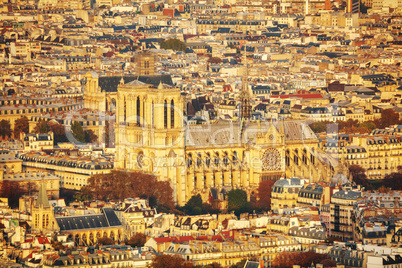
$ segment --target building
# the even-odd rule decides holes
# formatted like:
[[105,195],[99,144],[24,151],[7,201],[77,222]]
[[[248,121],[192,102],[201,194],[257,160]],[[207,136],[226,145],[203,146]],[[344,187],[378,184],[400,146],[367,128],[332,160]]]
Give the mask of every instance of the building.
[[152,53],[148,51],[143,51],[145,52],[139,53],[136,57],[136,62],[137,66],[136,71],[137,71],[137,75],[155,75],[155,55]]
[[332,172],[319,152],[317,137],[305,123],[298,121],[264,122],[249,122],[242,127],[238,121],[218,120],[199,125],[183,126],[183,100],[179,90],[160,83],[158,87],[135,80],[128,83],[118,85],[117,94],[116,134],[116,168],[152,173],[158,176],[160,180],[169,180],[175,192],[176,203],[183,205],[191,196],[199,194],[207,201],[211,189],[227,191],[233,188],[244,188],[249,196],[254,195],[260,181],[269,179],[277,180],[285,174],[297,175],[314,178],[326,177]]
[[347,0],[347,11],[345,12],[350,13],[359,13],[360,11],[360,0]]
[[53,199],[59,198],[59,190],[60,188],[59,177],[48,173],[34,172],[23,172],[19,173],[4,174],[3,179],[4,181],[17,182],[29,193],[34,193],[38,189],[40,189],[41,184],[43,180],[46,185],[46,190],[47,196]]
[[107,237],[115,241],[124,241],[125,238],[122,224],[114,212],[112,208],[102,208],[99,214],[67,216],[59,216],[55,218],[56,220],[59,232],[68,236],[68,239],[73,240],[78,245],[92,245],[96,244],[99,238]]
[[146,200],[131,199],[127,199],[115,206],[114,210],[117,216],[124,227],[126,237],[128,238],[132,237],[135,233],[145,233],[146,228],[153,223],[153,220],[157,213],[155,209],[152,209],[146,205]]
[[42,152],[30,152],[17,155],[21,161],[22,159],[25,170],[32,172],[51,172],[60,179],[60,187],[76,190],[80,190],[84,186],[88,185],[88,180],[92,175],[109,173],[113,169],[114,165],[110,158],[83,155],[79,155],[78,150],[68,150],[61,149],[57,150],[47,150],[48,153]]
[[329,204],[332,192],[332,190],[330,186],[326,184],[314,183],[313,184],[303,185],[303,187],[299,190],[297,200],[297,205],[299,206],[306,207],[315,206],[321,209],[321,206],[324,205]]
[[4,150],[5,151],[0,151],[0,176],[2,179],[2,174],[13,173],[18,173],[22,171],[22,160],[19,159],[14,156],[10,153],[8,151]]
[[53,134],[52,132],[48,134],[41,134],[43,133],[37,134],[23,134],[23,138],[22,136],[24,147],[24,151],[39,151],[45,149],[53,149],[53,145],[54,141],[53,138]]
[[55,219],[53,211],[53,207],[50,205],[47,194],[46,185],[43,179],[39,188],[38,197],[35,204],[32,208],[32,228],[34,232],[47,233],[52,233],[60,229]]
[[330,210],[331,216],[330,226],[331,230],[331,236],[336,237],[343,239],[353,239],[353,221],[352,217],[354,209],[353,207],[359,197],[361,197],[361,192],[350,190],[341,190],[333,194],[331,198]]
[[299,190],[304,186],[305,180],[296,178],[292,178],[288,179],[281,179],[275,182],[272,188],[271,197],[271,211],[277,212],[279,209],[294,208],[297,206]]

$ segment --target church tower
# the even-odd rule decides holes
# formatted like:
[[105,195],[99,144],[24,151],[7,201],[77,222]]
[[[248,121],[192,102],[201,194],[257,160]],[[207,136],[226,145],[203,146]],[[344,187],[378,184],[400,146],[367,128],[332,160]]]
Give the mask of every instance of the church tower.
[[42,179],[39,189],[38,197],[36,202],[32,209],[33,224],[32,229],[38,232],[52,232],[60,229],[55,219],[53,209],[50,204],[47,196],[46,185],[44,179]]
[[240,95],[241,106],[240,117],[243,120],[249,120],[251,117],[251,106],[250,101],[251,95],[248,86],[248,75],[247,56],[247,52],[246,45],[244,46],[245,52],[245,57],[243,74],[242,83],[242,89]]
[[142,51],[142,52],[137,55],[136,55],[135,59],[136,65],[137,75],[155,75],[155,55],[152,53],[148,51]]
[[116,168],[124,170],[135,171],[156,175],[159,180],[170,182],[172,188],[175,192],[176,203],[182,205],[186,202],[185,195],[186,188],[185,183],[185,164],[184,166],[185,150],[185,132],[183,124],[183,100],[179,89],[170,87],[161,83],[157,87],[135,80],[126,84],[122,84],[118,85],[116,123],[115,129],[116,137],[116,157],[115,162]]
[[99,111],[105,111],[106,109],[106,104],[105,102],[106,94],[105,92],[101,92],[101,88],[99,86],[99,77],[97,73],[95,72],[87,72],[85,76],[86,82],[86,84],[84,94],[84,108]]

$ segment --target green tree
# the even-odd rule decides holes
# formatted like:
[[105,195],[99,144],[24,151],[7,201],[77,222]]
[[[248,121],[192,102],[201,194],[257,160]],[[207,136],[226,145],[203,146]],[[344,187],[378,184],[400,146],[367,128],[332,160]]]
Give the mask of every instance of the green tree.
[[93,143],[97,141],[98,140],[98,136],[95,134],[93,130],[89,130],[85,131],[85,141],[88,143]]
[[169,39],[160,41],[160,48],[163,49],[171,49],[177,51],[183,51],[183,53],[186,49],[186,44],[178,39],[174,38],[173,39]]
[[134,235],[129,239],[125,241],[125,243],[133,247],[143,247],[146,242],[146,235],[142,233],[137,233]]
[[0,135],[3,139],[7,137],[11,137],[12,132],[10,122],[7,120],[4,119],[0,121]]
[[310,125],[310,128],[314,131],[312,132],[319,133],[326,132],[327,130],[327,124],[330,122],[326,121],[318,121],[320,122],[315,122]]
[[74,138],[79,142],[84,143],[85,141],[85,133],[80,123],[76,121],[74,121],[71,126],[71,131],[72,133]]
[[20,135],[20,133],[29,133],[29,121],[27,117],[26,116],[22,116],[22,117],[16,120],[14,124],[14,138],[19,139]]
[[80,191],[76,194],[74,195],[74,199],[78,201],[89,201],[93,200],[93,197],[91,189],[90,190],[89,186],[83,186]]
[[201,196],[198,194],[199,195],[195,195],[190,198],[183,208],[183,210],[186,214],[193,215],[197,215],[202,213],[202,210],[203,204]]
[[360,124],[359,124],[358,128],[365,128],[369,131],[366,132],[370,132],[376,128],[376,127],[374,123],[375,122],[364,122]]
[[247,194],[244,190],[238,189],[232,189],[227,193],[228,207],[228,211],[235,211],[237,215],[238,214],[248,206],[247,198]]
[[48,133],[49,131],[48,125],[47,125],[46,121],[45,121],[41,119],[40,119],[36,125],[33,131],[35,133]]

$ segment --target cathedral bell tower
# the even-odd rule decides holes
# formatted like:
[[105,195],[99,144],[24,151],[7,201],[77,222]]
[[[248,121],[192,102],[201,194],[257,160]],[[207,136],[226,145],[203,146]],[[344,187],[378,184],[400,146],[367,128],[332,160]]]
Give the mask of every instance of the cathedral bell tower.
[[[129,83],[119,85],[117,95],[117,107],[115,133],[116,133],[116,157],[115,162],[116,168],[125,170],[141,172],[156,175],[159,180],[170,182],[172,188],[175,192],[176,203],[180,204],[184,204],[185,200],[185,184],[184,145],[185,133],[183,123],[183,100],[179,89],[167,86],[160,82],[158,87],[135,80]],[[156,75],[153,79],[158,79]]]

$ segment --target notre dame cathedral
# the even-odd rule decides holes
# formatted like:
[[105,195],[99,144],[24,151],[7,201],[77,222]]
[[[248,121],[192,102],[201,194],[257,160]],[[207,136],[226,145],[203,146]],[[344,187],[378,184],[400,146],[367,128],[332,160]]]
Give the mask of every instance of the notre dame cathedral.
[[[304,121],[288,121],[218,120],[196,125],[186,124],[187,119],[184,115],[185,104],[180,90],[169,83],[165,83],[166,79],[152,75],[152,83],[147,83],[144,75],[139,79],[123,77],[115,78],[116,118],[115,132],[116,138],[116,148],[115,167],[122,170],[137,171],[154,174],[161,180],[169,181],[174,191],[177,204],[184,205],[193,195],[200,194],[205,201],[212,192],[219,196],[232,189],[240,188],[246,191],[249,196],[253,196],[260,182],[264,180],[277,180],[282,177],[298,177],[309,178],[311,182],[329,180],[334,175],[334,170],[327,157],[319,150],[319,140],[310,128]],[[91,81],[99,78],[91,75]]]

